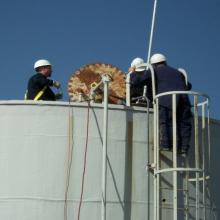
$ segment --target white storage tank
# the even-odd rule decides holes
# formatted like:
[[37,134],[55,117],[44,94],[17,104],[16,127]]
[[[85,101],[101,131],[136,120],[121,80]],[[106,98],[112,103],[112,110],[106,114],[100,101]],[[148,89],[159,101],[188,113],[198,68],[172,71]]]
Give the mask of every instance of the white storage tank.
[[[87,130],[87,120],[89,120],[88,145],[82,206],[80,219],[101,219],[101,184],[102,162],[102,129],[103,109],[101,105],[95,105],[90,108],[90,116],[87,115],[88,104],[76,104],[44,102],[39,103],[18,101],[1,102],[0,109],[0,140],[1,145],[0,160],[0,171],[1,175],[0,188],[0,219],[9,220],[56,220],[64,219],[65,211],[64,206],[67,187],[67,174],[69,157],[72,149],[72,160],[68,193],[68,206],[67,211],[68,219],[77,219],[78,209],[81,191]],[[147,154],[147,115],[145,109],[133,112],[122,106],[110,106],[109,114],[107,188],[107,219],[135,219],[137,215],[142,219],[146,217],[147,193],[147,177],[145,169]]]
[[[81,104],[62,102],[7,101],[0,101],[0,171],[1,175],[0,184],[0,219],[9,220],[46,220],[77,219],[80,210],[80,220],[96,220],[101,219],[101,191],[102,169],[102,143],[103,121],[103,106],[99,104],[94,104],[88,108],[88,103]],[[106,209],[106,219],[124,220],[153,219],[153,173],[145,171],[147,163],[152,160],[153,150],[152,110],[149,115],[150,135],[148,140],[148,118],[147,109],[142,107],[129,108],[118,105],[109,105],[108,145]],[[163,212],[165,216],[164,220],[172,219],[172,213],[169,207],[165,207]],[[82,203],[79,209],[80,198],[82,193]],[[217,122],[215,126],[218,131],[220,126]],[[216,145],[219,141],[216,136]],[[169,201],[170,194],[167,198]]]

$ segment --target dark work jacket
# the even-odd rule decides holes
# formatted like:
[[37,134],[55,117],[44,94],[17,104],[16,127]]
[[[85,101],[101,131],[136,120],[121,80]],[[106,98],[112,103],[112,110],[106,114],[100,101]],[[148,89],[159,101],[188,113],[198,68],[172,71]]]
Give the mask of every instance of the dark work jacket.
[[[156,94],[172,91],[185,91],[189,89],[185,82],[185,79],[182,73],[175,69],[167,65],[159,65],[155,67],[154,68],[155,74]],[[151,75],[150,71],[143,71],[142,74],[138,73],[133,73],[131,76],[131,91],[132,89],[133,88],[143,88],[144,85],[147,85],[148,88],[152,90]],[[170,95],[159,98],[159,105],[166,107],[171,108],[172,104],[172,100]],[[179,101],[184,102],[184,105],[190,105],[190,103],[187,95],[177,95],[177,104]],[[152,100],[152,93],[148,94],[151,96],[150,100]],[[189,84],[189,87],[191,87],[191,84]]]
[[147,97],[152,103],[152,92],[151,75],[146,71],[142,71],[140,72],[136,72],[132,74],[131,74],[130,78],[131,86],[131,96],[132,98],[137,97],[143,96],[143,92],[145,84],[147,87]]
[[53,86],[53,80],[47,79],[47,77],[39,73],[37,73],[30,78],[28,82],[27,95],[27,99],[29,100],[33,100],[42,89],[46,86],[47,86],[47,88],[44,93],[39,99],[39,100],[43,100],[54,101],[56,100],[54,92],[50,89],[50,86]]

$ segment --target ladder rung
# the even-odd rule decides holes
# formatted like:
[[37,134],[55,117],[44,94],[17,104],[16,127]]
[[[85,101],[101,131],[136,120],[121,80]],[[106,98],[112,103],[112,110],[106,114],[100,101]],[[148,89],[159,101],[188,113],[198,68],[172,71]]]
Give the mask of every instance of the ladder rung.
[[[187,180],[190,182],[195,182],[197,179],[195,178],[191,178]],[[204,179],[205,178],[202,177],[198,178],[199,181],[203,181]],[[206,175],[205,180],[209,180],[210,178],[210,176],[207,176]]]
[[[168,190],[172,190],[173,192],[173,188],[167,188],[163,187],[165,188],[161,187],[160,189]],[[183,189],[176,189],[179,191],[187,191],[189,190]]]
[[[161,205],[160,208],[168,208],[173,209],[173,204],[163,204],[165,205]],[[189,208],[185,207],[186,208],[181,208],[179,207],[176,209],[184,211],[189,211]]]

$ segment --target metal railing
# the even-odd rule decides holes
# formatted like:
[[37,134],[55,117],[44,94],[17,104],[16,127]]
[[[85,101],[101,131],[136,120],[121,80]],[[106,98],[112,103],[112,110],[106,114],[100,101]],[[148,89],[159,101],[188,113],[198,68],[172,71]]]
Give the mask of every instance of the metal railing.
[[[160,213],[161,209],[160,198],[160,175],[165,173],[172,172],[173,174],[173,190],[173,220],[178,220],[178,211],[181,207],[178,207],[178,191],[181,189],[178,189],[178,174],[185,172],[186,189],[182,189],[186,194],[185,204],[183,208],[185,212],[185,219],[188,220],[189,218],[189,205],[188,201],[189,193],[189,181],[195,181],[195,220],[199,220],[201,219],[206,220],[206,183],[210,177],[209,171],[210,163],[210,134],[209,105],[209,97],[205,94],[200,93],[191,91],[173,91],[171,92],[167,92],[156,95],[154,99],[154,127],[155,131],[154,144],[154,220],[160,220]],[[178,160],[177,127],[178,122],[177,117],[177,95],[187,95],[193,97],[193,103],[194,115],[193,113],[194,121],[194,145],[194,156],[193,160],[195,165],[191,168],[188,161],[186,167],[182,167],[178,166]],[[159,119],[160,97],[171,96],[172,98],[172,146],[172,157],[173,167],[164,169],[160,166],[160,145],[159,136],[160,130]],[[189,178],[189,173],[194,175],[196,178]],[[200,192],[202,192],[202,203],[201,205],[200,198]],[[203,209],[203,213],[201,216],[200,210]],[[201,112],[201,115],[199,119],[199,112]],[[202,188],[200,183],[202,180]],[[186,159],[187,161],[189,156],[187,156]],[[206,168],[206,163],[208,165]],[[202,101],[198,100],[202,99]]]

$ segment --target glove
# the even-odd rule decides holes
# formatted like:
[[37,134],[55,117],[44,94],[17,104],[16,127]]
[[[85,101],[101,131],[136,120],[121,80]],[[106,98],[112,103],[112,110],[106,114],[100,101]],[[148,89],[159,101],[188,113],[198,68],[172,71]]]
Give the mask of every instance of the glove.
[[56,81],[53,81],[53,86],[57,88],[58,89],[59,89],[61,85],[60,82]]
[[60,93],[55,94],[56,100],[62,99],[63,97],[63,93],[60,92]]

